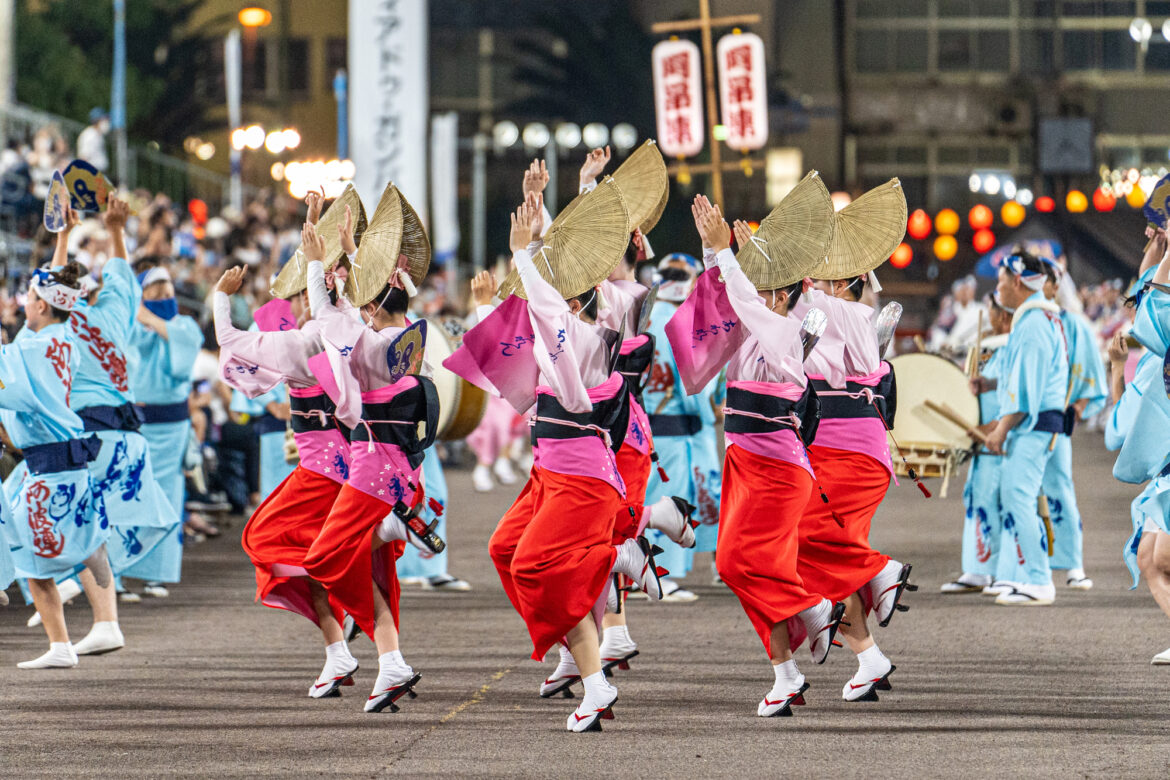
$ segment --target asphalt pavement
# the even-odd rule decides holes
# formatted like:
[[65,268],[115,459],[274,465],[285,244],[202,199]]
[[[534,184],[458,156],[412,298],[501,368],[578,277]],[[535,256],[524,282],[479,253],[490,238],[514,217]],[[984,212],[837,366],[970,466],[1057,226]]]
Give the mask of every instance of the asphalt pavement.
[[[942,596],[938,585],[958,574],[962,479],[952,480],[948,498],[924,499],[909,481],[892,488],[873,525],[874,546],[914,567],[910,610],[874,632],[880,646],[899,668],[876,703],[845,703],[839,691],[857,666],[846,650],[835,650],[823,666],[813,666],[803,647],[796,658],[812,686],[794,718],[758,719],[755,705],[772,683],[771,669],[744,613],[730,591],[712,583],[706,554],[684,583],[701,597],[693,604],[630,602],[630,627],[642,653],[616,680],[621,698],[602,734],[567,735],[563,723],[576,702],[535,695],[552,663],[533,663],[524,625],[508,604],[487,554],[487,537],[519,488],[475,494],[467,471],[449,472],[451,570],[475,586],[466,595],[404,590],[401,629],[404,658],[423,674],[418,699],[405,701],[399,714],[366,715],[361,708],[376,673],[376,653],[367,638],[352,647],[363,667],[341,699],[311,700],[305,695],[324,661],[319,633],[305,619],[255,604],[253,572],[238,543],[240,521],[225,537],[189,547],[182,581],[168,597],[120,607],[127,648],[105,656],[84,658],[77,669],[33,672],[14,667],[46,649],[43,630],[24,627],[31,610],[11,588],[12,606],[0,609],[0,777],[320,776],[727,777],[1170,777],[1170,667],[1151,667],[1150,657],[1170,645],[1170,625],[1144,587],[1131,593],[1120,550],[1130,531],[1128,505],[1138,490],[1111,478],[1112,457],[1093,433],[1078,433],[1074,450],[1088,573],[1097,585],[1089,592],[1069,591],[1058,579],[1056,605],[1045,608],[1000,608],[983,596]],[[89,609],[81,598],[66,610],[74,641],[89,629]]]

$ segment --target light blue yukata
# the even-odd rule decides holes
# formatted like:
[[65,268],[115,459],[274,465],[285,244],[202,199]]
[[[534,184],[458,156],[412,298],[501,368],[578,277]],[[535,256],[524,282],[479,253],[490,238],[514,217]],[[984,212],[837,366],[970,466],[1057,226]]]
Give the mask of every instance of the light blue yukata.
[[[440,458],[434,447],[429,447],[424,452],[422,475],[427,500],[421,517],[429,524],[438,518],[438,524],[435,531],[441,538],[446,539],[446,526],[449,492]],[[448,555],[446,547],[440,554],[424,553],[412,544],[408,544],[403,555],[398,560],[396,566],[399,579],[430,578],[448,574]],[[429,504],[432,499],[438,502],[443,508],[443,514],[436,516]]]
[[656,562],[669,570],[672,577],[683,577],[691,570],[695,552],[714,552],[716,544],[721,493],[721,462],[716,437],[715,406],[722,404],[726,389],[721,375],[696,395],[687,396],[664,328],[678,307],[668,301],[657,301],[651,313],[651,320],[647,330],[655,338],[655,350],[649,378],[643,392],[644,408],[649,416],[654,448],[670,482],[662,482],[657,469],[651,469],[644,505],[649,506],[665,496],[679,496],[697,507],[695,518],[701,524],[695,529],[696,547],[683,549],[660,531],[646,530],[647,537],[665,551],[656,557]]
[[0,591],[6,590],[16,578],[15,569],[10,550],[10,545],[8,541],[10,530],[14,521],[11,509],[7,501],[3,497],[2,489],[0,489]]
[[[1004,352],[997,392],[1001,417],[1024,412],[1025,418],[1007,434],[1000,478],[1000,503],[1005,534],[1014,542],[1014,550],[1001,546],[999,571],[1014,553],[1017,565],[1015,573],[1004,581],[1027,585],[1046,586],[1052,583],[1045,528],[1038,512],[1038,499],[1042,478],[1051,455],[1049,446],[1053,433],[1062,430],[1068,377],[1068,358],[1057,315],[1041,309],[1030,309],[1021,313],[1014,323],[1007,344],[1000,349]],[[1035,292],[1022,306],[1044,302],[1043,292]]]
[[1143,294],[1131,333],[1148,351],[1139,364],[1138,371],[1118,404],[1111,425],[1122,415],[1114,428],[1114,444],[1118,435],[1122,438],[1119,455],[1113,469],[1114,476],[1121,481],[1137,484],[1149,480],[1144,490],[1130,505],[1134,531],[1124,550],[1124,557],[1136,587],[1140,574],[1136,561],[1137,549],[1143,533],[1157,531],[1170,533],[1170,435],[1170,402],[1163,381],[1163,363],[1170,341],[1170,295],[1150,288]]
[[290,464],[286,461],[284,451],[287,424],[269,413],[266,406],[271,403],[288,403],[289,399],[286,384],[280,383],[267,392],[250,399],[242,392],[233,389],[230,405],[232,411],[251,416],[254,434],[259,438],[259,490],[262,502],[295,470],[295,464]]
[[94,500],[104,511],[112,527],[107,550],[113,574],[120,576],[169,536],[180,532],[180,517],[168,503],[154,475],[145,437],[138,431],[139,421],[128,377],[136,368],[127,358],[137,356],[127,347],[142,293],[125,259],[112,257],[103,267],[102,287],[93,306],[81,300],[74,309],[69,323],[81,356],[79,368],[74,374],[70,406],[82,418],[86,431],[96,433],[102,443],[98,458],[89,463]]
[[25,455],[24,467],[16,469],[3,484],[3,499],[7,506],[3,526],[15,577],[62,580],[80,571],[86,559],[108,540],[109,525],[101,509],[92,501],[90,473],[86,465],[100,450],[99,439],[85,435],[82,420],[69,407],[70,387],[80,361],[80,348],[68,326],[56,322],[37,331],[23,330],[12,344],[0,346],[0,420],[13,442]]
[[[963,491],[965,513],[961,554],[963,573],[996,577],[1003,527],[999,501],[999,490],[1001,457],[988,454],[984,451],[976,454],[971,461]],[[996,389],[979,394],[981,424],[991,423],[1000,417]],[[980,373],[986,379],[999,379],[1003,355],[1001,349],[995,349],[985,362]],[[1014,572],[1014,561],[1010,571]]]
[[[191,390],[191,375],[195,360],[203,343],[203,336],[196,321],[185,315],[177,315],[167,322],[167,339],[135,322],[130,342],[137,353],[136,369],[130,376],[131,388],[146,420],[140,430],[147,440],[155,477],[172,508],[179,517],[184,517],[185,481],[182,465],[187,448],[190,426],[187,403]],[[152,582],[178,582],[180,578],[183,536],[181,525],[140,561],[122,574]]]
[[[1059,435],[1044,474],[1041,490],[1048,499],[1054,542],[1050,566],[1057,570],[1083,569],[1083,524],[1077,503],[1072,470],[1072,441],[1070,436]],[[1095,335],[1084,318],[1072,312],[1062,311],[1060,315],[1070,356],[1071,393],[1068,397],[1070,405],[1082,400],[1089,401],[1080,419],[1089,419],[1103,409],[1107,400],[1107,374],[1096,343]]]

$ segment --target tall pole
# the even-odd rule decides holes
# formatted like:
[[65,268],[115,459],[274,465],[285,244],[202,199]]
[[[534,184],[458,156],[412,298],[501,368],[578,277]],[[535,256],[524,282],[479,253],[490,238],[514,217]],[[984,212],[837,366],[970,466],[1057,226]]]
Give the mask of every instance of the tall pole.
[[114,136],[115,152],[115,177],[119,186],[125,187],[130,185],[127,179],[127,162],[128,154],[126,134],[125,82],[126,74],[125,0],[113,0],[114,20],[114,42],[110,125]]
[[6,107],[15,102],[15,0],[0,0],[0,106]]
[[706,91],[706,113],[708,137],[711,141],[712,193],[716,204],[723,208],[723,191],[720,141],[715,136],[714,128],[717,123],[715,85],[714,60],[712,42],[712,30],[709,0],[700,0],[701,37]]
[[472,233],[471,252],[472,268],[476,271],[486,268],[486,159],[489,140],[486,133],[478,132],[473,138],[472,193]]
[[[239,29],[231,29],[225,39],[225,79],[229,129],[229,133],[241,125],[241,82],[242,74],[241,51],[241,37]],[[230,204],[238,211],[243,209],[242,176],[242,151],[232,147],[230,154]]]
[[338,159],[342,160],[349,159],[348,126],[348,81],[347,72],[344,68],[337,71],[333,83],[334,93],[337,106],[337,149]]

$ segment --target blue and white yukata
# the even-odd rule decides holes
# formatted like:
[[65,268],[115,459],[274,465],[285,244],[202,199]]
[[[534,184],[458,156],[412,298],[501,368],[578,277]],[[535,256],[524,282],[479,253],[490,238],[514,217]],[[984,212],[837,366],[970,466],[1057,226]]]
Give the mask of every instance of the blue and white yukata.
[[[130,375],[131,387],[144,418],[141,432],[147,441],[155,477],[172,508],[180,518],[184,516],[185,479],[182,467],[190,432],[188,400],[191,390],[191,376],[195,360],[203,343],[202,333],[196,321],[186,315],[178,315],[167,321],[167,339],[135,322],[130,341],[137,352],[136,370]],[[183,534],[181,525],[141,560],[122,574],[152,582],[179,582],[181,571]]]
[[[1002,458],[978,451],[971,461],[963,491],[965,514],[962,542],[962,571],[966,574],[989,576],[996,579],[1003,528],[999,498],[1000,469]],[[1000,418],[997,390],[990,390],[979,395],[981,424],[993,422]],[[998,380],[1001,374],[1003,355],[1001,349],[995,349],[985,363],[979,373],[985,378]],[[1008,556],[1011,565],[1006,574],[1014,573],[1014,561]]]
[[280,383],[267,392],[250,399],[242,392],[233,389],[230,405],[231,412],[250,415],[253,433],[259,437],[259,493],[263,501],[295,470],[295,465],[287,462],[284,455],[287,423],[266,411],[269,403],[288,403],[289,399],[286,384]]
[[997,390],[1001,417],[1023,412],[1026,417],[1006,435],[1000,481],[1000,500],[1005,538],[1014,541],[1014,548],[1001,546],[999,571],[1005,571],[1006,559],[1015,554],[1016,572],[1002,581],[1033,586],[1050,586],[1052,582],[1045,528],[1038,511],[1038,498],[1043,475],[1051,456],[1049,446],[1053,433],[1064,431],[1065,403],[1069,370],[1067,353],[1058,315],[1041,307],[1048,305],[1042,292],[1036,292],[1025,301],[1017,312],[1007,344],[1003,348],[1003,362]]
[[125,259],[112,257],[103,267],[103,285],[93,306],[80,299],[69,320],[81,358],[78,370],[74,372],[70,405],[82,419],[87,432],[97,433],[102,445],[97,459],[89,463],[94,501],[104,512],[112,526],[107,550],[112,571],[119,577],[169,536],[180,533],[180,515],[170,506],[154,476],[147,441],[139,431],[140,422],[128,378],[135,368],[128,360],[130,335],[142,293]]
[[658,531],[646,530],[647,537],[665,551],[656,556],[656,562],[669,570],[672,577],[682,578],[692,569],[695,552],[714,552],[717,540],[722,480],[722,465],[716,434],[715,406],[722,404],[726,391],[723,376],[717,377],[696,395],[687,396],[665,330],[666,325],[677,309],[677,305],[666,301],[656,301],[647,330],[655,338],[655,353],[643,397],[660,466],[670,479],[663,484],[656,469],[652,469],[647,486],[645,505],[650,506],[663,497],[676,496],[683,498],[697,507],[694,517],[702,523],[695,529],[696,546],[686,550]]
[[[438,524],[435,531],[441,538],[446,539],[446,525],[449,491],[439,455],[434,447],[429,447],[424,452],[422,475],[427,502],[421,516],[429,524],[438,518]],[[398,560],[396,566],[399,579],[426,579],[448,574],[448,553],[446,548],[440,553],[421,552],[414,544],[408,544],[404,553]],[[433,499],[443,507],[443,513],[437,516],[428,504]]]
[[[1048,500],[1054,540],[1053,553],[1050,562],[1051,569],[1062,570],[1083,569],[1083,524],[1077,503],[1072,471],[1071,435],[1057,436],[1056,444],[1044,473],[1042,491]],[[1086,420],[1099,413],[1104,407],[1107,400],[1107,374],[1096,343],[1096,338],[1087,321],[1073,312],[1062,311],[1060,315],[1070,357],[1070,370],[1071,392],[1068,396],[1070,405],[1085,399],[1089,402],[1079,419]]]
[[12,344],[0,346],[0,419],[14,445],[25,453],[25,468],[16,469],[3,484],[5,544],[10,548],[14,576],[20,578],[62,580],[81,571],[85,562],[109,537],[109,525],[101,508],[92,499],[90,473],[86,464],[98,455],[100,440],[85,434],[82,420],[68,406],[73,375],[80,363],[80,348],[68,326],[56,322],[37,331],[23,330]]
[[16,578],[15,568],[10,550],[10,545],[8,541],[10,530],[14,521],[8,501],[4,499],[2,489],[0,489],[0,591],[6,590]]
[[1150,288],[1142,296],[1131,333],[1148,351],[1139,363],[1134,379],[1127,387],[1112,416],[1107,444],[1120,444],[1120,452],[1113,469],[1114,476],[1121,481],[1137,484],[1150,479],[1145,488],[1130,505],[1134,531],[1124,550],[1124,559],[1133,577],[1133,587],[1137,586],[1140,575],[1136,560],[1137,550],[1144,533],[1159,531],[1170,534],[1170,438],[1166,433],[1170,428],[1170,401],[1163,380],[1165,355],[1170,344],[1170,295]]

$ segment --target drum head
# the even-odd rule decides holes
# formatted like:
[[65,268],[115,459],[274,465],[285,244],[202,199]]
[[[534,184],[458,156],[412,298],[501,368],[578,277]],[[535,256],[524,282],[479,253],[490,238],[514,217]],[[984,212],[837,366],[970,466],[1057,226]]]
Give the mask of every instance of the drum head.
[[969,391],[967,374],[947,360],[932,354],[911,353],[894,357],[890,362],[896,372],[897,392],[897,410],[892,435],[902,447],[936,447],[940,450],[962,450],[971,447],[971,441],[962,428],[925,406],[924,402],[928,400],[936,404],[948,406],[972,428],[979,424],[979,400]]
[[484,391],[467,382],[442,365],[459,345],[462,332],[461,323],[428,320],[429,324],[426,358],[433,370],[433,376],[440,402],[440,411],[438,423],[438,438],[446,441],[464,438],[478,425],[486,409],[487,395]]

